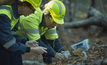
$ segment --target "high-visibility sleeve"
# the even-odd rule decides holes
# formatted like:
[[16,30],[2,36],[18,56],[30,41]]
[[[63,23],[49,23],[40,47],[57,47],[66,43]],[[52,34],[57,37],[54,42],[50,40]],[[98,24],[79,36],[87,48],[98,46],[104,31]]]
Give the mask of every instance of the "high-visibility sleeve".
[[12,52],[17,53],[23,54],[24,53],[27,51],[30,51],[30,48],[23,44],[19,42],[16,42],[16,40],[14,36],[12,35],[11,30],[11,26],[10,22],[11,22],[10,18],[7,18],[9,17],[4,14],[0,14],[0,45],[1,45],[6,49]]

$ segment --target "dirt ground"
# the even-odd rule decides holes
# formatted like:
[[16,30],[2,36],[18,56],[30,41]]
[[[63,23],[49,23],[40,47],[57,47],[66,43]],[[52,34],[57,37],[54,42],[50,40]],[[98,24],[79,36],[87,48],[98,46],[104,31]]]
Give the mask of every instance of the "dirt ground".
[[[64,49],[67,50],[69,50],[71,53],[71,45],[79,42],[85,39],[88,39],[89,41],[90,48],[86,53],[88,57],[87,62],[88,64],[88,62],[92,62],[98,59],[100,59],[107,58],[106,53],[105,48],[99,48],[98,46],[102,45],[106,45],[107,43],[106,44],[107,40],[107,34],[101,33],[102,28],[97,27],[93,26],[95,27],[90,27],[86,29],[82,28],[74,29],[64,29],[63,32],[59,32],[58,30],[59,37]],[[71,55],[68,60],[62,61],[56,61],[54,58],[54,61],[52,65],[66,65],[77,64],[81,64],[83,62],[84,58],[85,57],[81,54],[79,55]],[[23,60],[32,60],[34,61],[38,59],[41,60],[42,58],[42,56],[38,57],[40,56],[35,56],[35,54],[33,53],[29,54],[27,54],[23,55]]]

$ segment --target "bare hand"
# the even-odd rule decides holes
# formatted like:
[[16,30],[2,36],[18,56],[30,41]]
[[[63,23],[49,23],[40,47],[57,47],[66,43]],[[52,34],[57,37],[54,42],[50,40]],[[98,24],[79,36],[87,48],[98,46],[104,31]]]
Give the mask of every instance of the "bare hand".
[[38,46],[38,42],[36,41],[27,41],[25,44],[29,47],[37,47]]
[[40,54],[47,53],[46,49],[47,51],[47,48],[39,46],[37,47],[31,47],[31,52],[35,52],[36,54]]

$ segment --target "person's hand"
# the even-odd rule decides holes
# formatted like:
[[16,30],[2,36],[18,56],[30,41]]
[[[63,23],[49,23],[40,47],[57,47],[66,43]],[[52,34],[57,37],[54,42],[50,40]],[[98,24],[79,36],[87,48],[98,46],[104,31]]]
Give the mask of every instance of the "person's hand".
[[64,55],[60,53],[56,53],[55,56],[56,59],[59,60],[64,60],[65,58],[65,56]]
[[46,49],[47,51],[47,48],[39,46],[37,47],[31,47],[31,52],[35,52],[36,54],[40,54],[47,53]]
[[27,45],[29,47],[37,47],[38,46],[38,42],[36,41],[28,41],[24,44]]
[[69,51],[61,51],[61,52],[65,57],[65,59],[69,59],[70,55],[71,56]]

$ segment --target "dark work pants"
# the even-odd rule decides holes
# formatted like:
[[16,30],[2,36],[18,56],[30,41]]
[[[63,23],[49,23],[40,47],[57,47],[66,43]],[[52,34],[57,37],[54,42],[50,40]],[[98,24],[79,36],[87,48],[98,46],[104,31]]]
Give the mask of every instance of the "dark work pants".
[[22,63],[22,59],[21,54],[18,54],[7,51],[0,43],[0,65],[24,65]]

